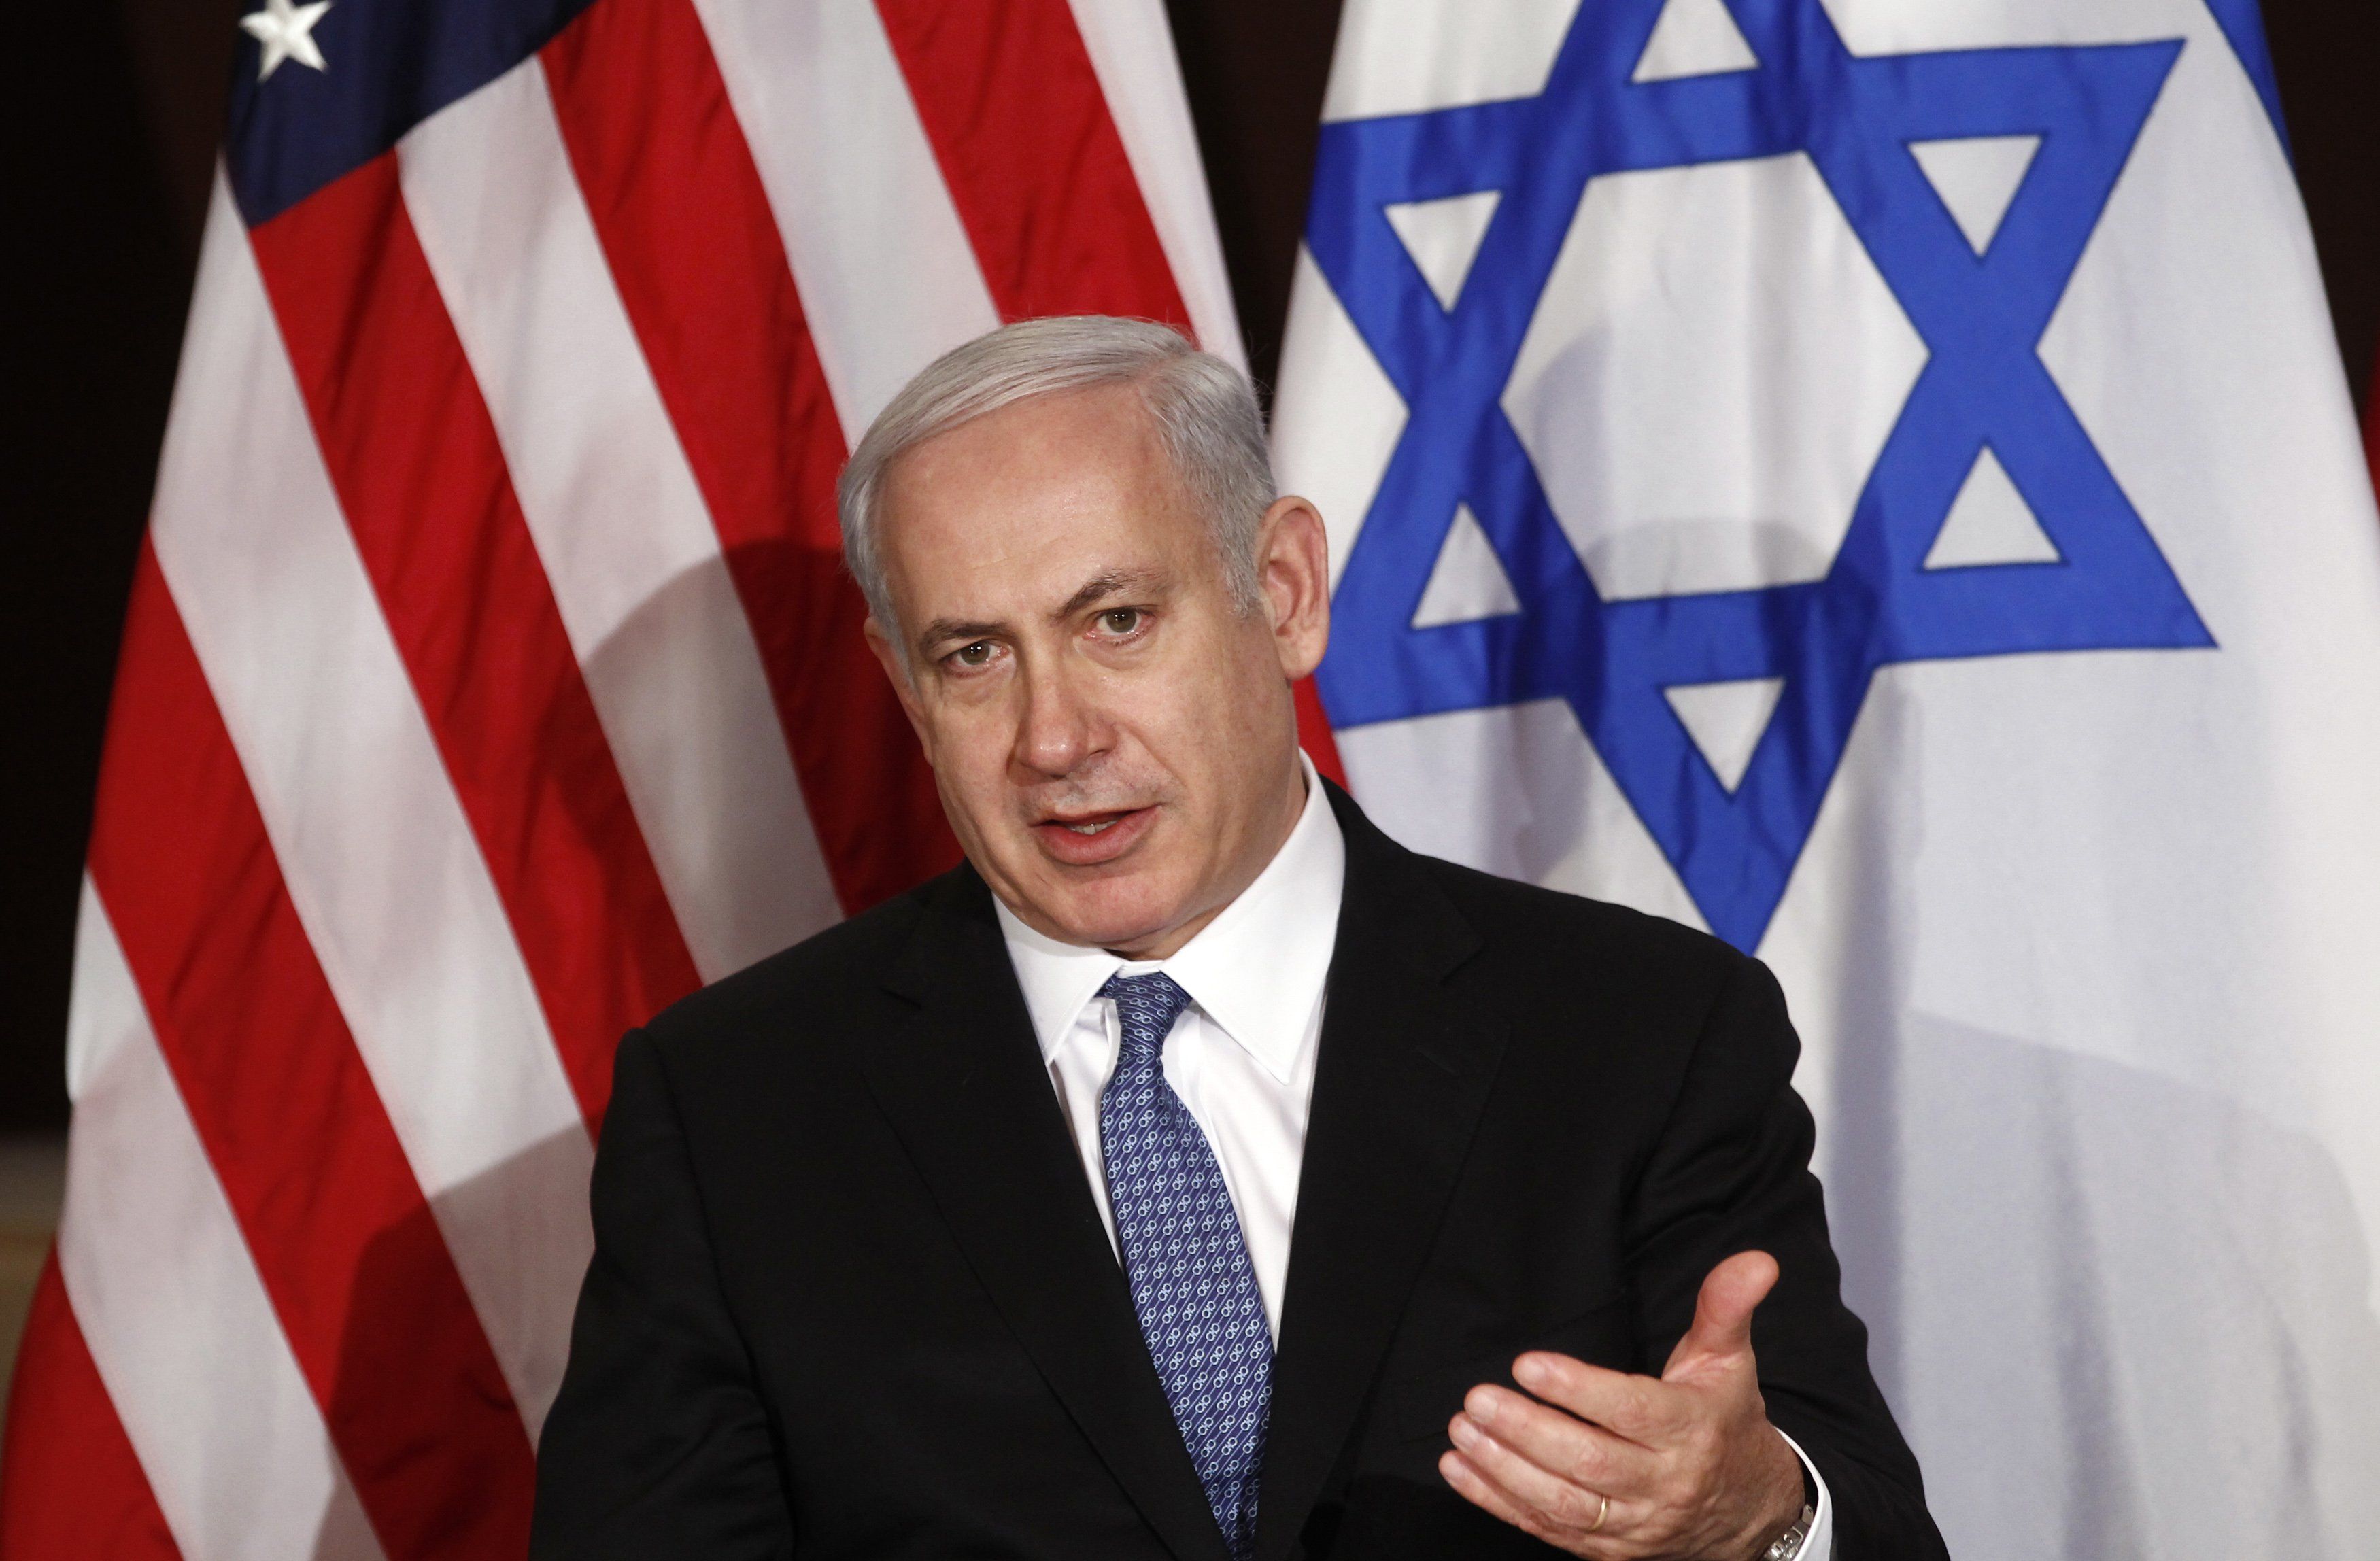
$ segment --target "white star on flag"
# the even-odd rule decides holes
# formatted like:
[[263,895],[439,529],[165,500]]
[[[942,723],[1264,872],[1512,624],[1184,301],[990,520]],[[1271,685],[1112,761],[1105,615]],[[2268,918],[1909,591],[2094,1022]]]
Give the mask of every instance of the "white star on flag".
[[241,17],[240,27],[262,44],[262,56],[259,80],[268,79],[284,60],[292,59],[318,71],[326,71],[326,62],[311,35],[311,30],[332,5],[332,0],[314,0],[309,4],[294,6],[290,0],[265,0],[265,9]]

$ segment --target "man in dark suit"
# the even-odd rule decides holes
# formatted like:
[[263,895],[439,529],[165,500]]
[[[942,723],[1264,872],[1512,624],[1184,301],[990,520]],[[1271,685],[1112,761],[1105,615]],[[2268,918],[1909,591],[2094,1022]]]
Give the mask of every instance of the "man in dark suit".
[[681,1003],[622,1044],[594,1183],[597,1248],[540,1458],[538,1556],[1004,1556],[1202,1560],[1547,1555],[1814,1561],[1941,1555],[1915,1467],[1866,1369],[1863,1326],[1840,1303],[1782,998],[1763,967],[1711,938],[1632,912],[1499,880],[1401,850],[1298,754],[1292,691],[1327,639],[1328,551],[1312,506],[1273,494],[1256,399],[1243,376],[1159,326],[1082,319],[1014,325],[945,357],[892,402],[855,454],[842,490],[846,551],[871,606],[869,635],[924,744],[966,865]]

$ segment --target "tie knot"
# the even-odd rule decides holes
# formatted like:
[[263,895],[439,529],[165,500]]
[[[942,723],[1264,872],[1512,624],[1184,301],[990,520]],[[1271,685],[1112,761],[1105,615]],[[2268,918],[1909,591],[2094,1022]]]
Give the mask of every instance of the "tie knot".
[[1165,1038],[1192,998],[1179,985],[1160,971],[1136,976],[1113,975],[1102,987],[1099,994],[1111,999],[1117,1008],[1125,1047],[1161,1050]]

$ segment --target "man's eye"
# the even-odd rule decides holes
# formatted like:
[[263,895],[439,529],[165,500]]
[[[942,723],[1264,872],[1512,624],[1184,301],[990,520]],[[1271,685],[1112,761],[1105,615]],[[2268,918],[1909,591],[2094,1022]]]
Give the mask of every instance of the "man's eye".
[[1125,608],[1111,610],[1101,614],[1101,624],[1111,635],[1129,635],[1140,625],[1143,614],[1139,609]]
[[993,647],[990,642],[978,641],[963,647],[953,653],[953,657],[961,665],[972,669],[981,668],[989,662],[993,653]]

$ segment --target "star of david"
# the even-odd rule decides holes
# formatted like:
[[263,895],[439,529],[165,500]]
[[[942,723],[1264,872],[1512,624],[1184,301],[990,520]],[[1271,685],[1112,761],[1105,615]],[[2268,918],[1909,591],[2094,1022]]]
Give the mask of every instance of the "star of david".
[[[2181,46],[2180,40],[2117,45],[1999,48],[1864,56],[1850,52],[1818,0],[1726,0],[1756,66],[1713,75],[1633,81],[1664,0],[1585,0],[1538,96],[1325,127],[1307,239],[1319,267],[1410,413],[1335,592],[1333,642],[1319,675],[1327,708],[1340,727],[1561,697],[1714,931],[1743,950],[1755,949],[1785,892],[1877,670],[1893,663],[2029,653],[2214,646],[2189,598],[2036,350]],[[1602,175],[1770,157],[1804,152],[1925,345],[1926,358],[1860,491],[1840,547],[1822,579],[1752,589],[1606,600],[1563,530],[1500,398],[1588,180]],[[2055,548],[2055,560],[1927,567],[1963,480],[1989,447]],[[1980,254],[1924,174],[1911,143],[2013,135],[2041,138],[1998,227]],[[1474,514],[1518,598],[1519,611],[1416,629],[1414,620],[1460,503]],[[1500,193],[1458,296],[1443,304],[1394,230],[1385,207],[1493,190]],[[1782,679],[1772,715],[1732,788],[1698,748],[1664,691],[1752,679]]]

